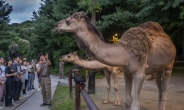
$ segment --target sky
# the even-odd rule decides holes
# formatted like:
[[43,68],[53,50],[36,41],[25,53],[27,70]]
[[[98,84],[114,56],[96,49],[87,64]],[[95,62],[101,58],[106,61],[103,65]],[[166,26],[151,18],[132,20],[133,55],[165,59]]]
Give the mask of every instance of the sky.
[[9,16],[11,20],[10,19],[10,24],[15,23],[20,23],[27,20],[31,20],[33,10],[38,11],[38,10],[40,6],[41,0],[6,0],[6,3],[10,3],[8,4],[13,6],[13,10],[10,14]]

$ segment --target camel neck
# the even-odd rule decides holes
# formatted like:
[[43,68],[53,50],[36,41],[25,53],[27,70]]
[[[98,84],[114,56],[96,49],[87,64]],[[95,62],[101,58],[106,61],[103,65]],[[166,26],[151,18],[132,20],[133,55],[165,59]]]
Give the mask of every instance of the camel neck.
[[113,44],[109,44],[104,42],[93,32],[91,32],[86,30],[84,31],[83,29],[83,31],[76,34],[76,40],[80,48],[84,50],[89,54],[93,56],[94,58],[102,63],[112,66],[124,66],[126,65],[122,65],[126,63],[126,59],[128,59],[129,55],[126,53],[129,53],[123,46],[121,42]]
[[95,60],[91,61],[89,61],[81,59],[80,60],[79,58],[75,60],[74,63],[75,64],[76,64],[84,68],[89,69],[96,69],[94,70],[99,69],[106,69],[108,66],[102,63]]

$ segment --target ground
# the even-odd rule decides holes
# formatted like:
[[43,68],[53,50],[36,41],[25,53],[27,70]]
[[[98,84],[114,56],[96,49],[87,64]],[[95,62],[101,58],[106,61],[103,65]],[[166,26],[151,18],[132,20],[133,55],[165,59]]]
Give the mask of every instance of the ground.
[[[125,106],[123,101],[124,97],[124,90],[125,92],[124,85],[124,78],[120,77],[122,78],[118,78],[119,86],[119,96],[121,104],[120,106],[115,106],[113,105],[115,100],[115,95],[113,83],[111,80],[111,89],[110,100],[109,104],[102,104],[102,103],[106,96],[106,82],[105,78],[100,79],[96,79],[96,94],[92,94],[90,95],[99,108],[99,110],[127,110]],[[184,73],[183,75],[177,76],[172,75],[172,76],[169,83],[168,94],[168,99],[166,103],[166,110],[184,110]],[[154,80],[150,81],[145,81],[141,92],[140,100],[141,110],[156,110],[158,99],[158,93],[157,95],[158,90],[157,88]],[[3,107],[3,110],[49,110],[49,108],[47,107],[39,107],[42,102],[41,92],[35,92],[30,98],[23,103],[19,105],[15,104],[14,108]],[[59,76],[55,76],[51,75],[52,87],[52,96],[59,81],[66,84],[68,83],[68,78],[63,79],[59,79]],[[82,109],[80,110],[89,110],[85,104],[83,99],[82,105],[81,103]],[[38,83],[36,79],[35,82],[35,87],[38,87]],[[61,103],[61,101],[57,101],[57,104]],[[56,108],[51,110],[61,110]],[[67,93],[69,97],[69,89]],[[66,98],[66,94],[61,94],[64,95]],[[64,100],[62,97],[60,100]],[[64,92],[63,90],[60,92]],[[70,109],[65,109],[68,110]]]
[[[109,104],[102,104],[102,101],[105,99],[106,95],[106,82],[105,78],[101,79],[96,79],[96,94],[90,95],[95,103],[96,103],[100,110],[127,110],[126,108],[123,100],[124,98],[125,89],[124,78],[120,77],[122,78],[118,78],[119,86],[119,96],[121,104],[120,106],[114,106],[115,97],[114,86],[112,80],[111,81],[111,89],[110,100]],[[184,110],[184,74],[182,75],[176,76],[171,76],[168,89],[168,98],[166,104],[166,110]],[[155,80],[151,80],[153,81],[144,81],[144,83],[143,87],[141,91],[140,100],[141,110],[155,110],[157,109],[158,97],[158,90],[156,85]],[[87,110],[89,109],[85,108],[81,110]],[[86,88],[87,90],[87,87]]]

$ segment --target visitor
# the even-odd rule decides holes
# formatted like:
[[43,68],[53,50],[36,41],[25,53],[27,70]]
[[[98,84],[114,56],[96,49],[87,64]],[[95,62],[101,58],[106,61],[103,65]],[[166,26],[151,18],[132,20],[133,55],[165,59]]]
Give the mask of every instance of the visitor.
[[[38,90],[37,90],[39,93],[41,85],[40,84],[41,79],[40,75],[41,74],[37,72],[37,76],[39,85],[38,86]],[[36,69],[38,70],[39,64],[38,62],[36,65]]]
[[11,66],[12,66],[12,62],[11,58],[7,58],[6,61],[6,66],[5,70],[6,78],[6,83],[5,81],[6,85],[6,89],[5,100],[5,107],[11,107],[15,106],[12,104],[13,92],[13,87],[14,79],[13,81],[14,76],[17,76],[17,72],[14,72]]
[[50,69],[51,63],[48,58],[48,54],[45,55],[45,57],[42,53],[40,56],[40,60],[39,65],[37,72],[40,73],[41,77],[41,86],[42,90],[41,88],[42,93],[43,103],[39,106],[49,106],[50,108],[51,104],[51,84],[50,73]]
[[19,98],[20,97],[19,99],[24,99],[23,94],[23,90],[25,86],[25,82],[24,75],[26,72],[26,71],[23,65],[23,62],[20,58],[19,63],[21,66],[21,73],[22,71],[21,75],[21,79],[22,77],[21,81],[20,94]]
[[[0,99],[1,99],[3,95],[3,91],[4,87],[3,88],[4,84],[4,76],[2,72],[2,69],[0,67]],[[2,109],[2,105],[0,105],[0,110]]]
[[61,61],[59,64],[59,66],[60,78],[59,79],[63,78],[64,79],[65,79],[64,72],[64,62]]
[[26,90],[28,86],[28,75],[27,62],[25,59],[23,62],[22,68],[23,68],[24,71],[25,69],[25,75],[24,73],[23,77],[25,84],[23,90],[23,96],[25,99],[28,95],[26,91]]
[[35,76],[36,72],[36,66],[34,60],[32,60],[33,70],[33,76],[32,85],[32,89],[36,89],[34,87]]
[[32,83],[34,75],[34,73],[32,61],[31,61],[29,62],[28,63],[28,78],[29,76],[28,81],[28,91],[29,93],[33,92],[32,87]]
[[[1,57],[0,60],[0,67],[2,71],[2,74],[5,76],[5,70],[6,67],[4,65],[4,58]],[[4,83],[3,95],[1,99],[1,105],[3,105],[5,97],[6,89],[6,84]],[[6,77],[5,77],[4,78],[4,82],[6,82]]]
[[23,56],[22,60],[25,61],[27,61],[27,57],[25,56]]
[[22,81],[21,72],[21,65],[19,64],[20,56],[19,54],[15,54],[14,59],[14,63],[12,64],[12,68],[14,72],[17,72],[17,74],[18,75],[14,76],[14,91],[13,89],[14,94],[13,99],[15,103],[19,104],[20,103],[19,99],[21,88],[21,82],[22,84],[21,79]]

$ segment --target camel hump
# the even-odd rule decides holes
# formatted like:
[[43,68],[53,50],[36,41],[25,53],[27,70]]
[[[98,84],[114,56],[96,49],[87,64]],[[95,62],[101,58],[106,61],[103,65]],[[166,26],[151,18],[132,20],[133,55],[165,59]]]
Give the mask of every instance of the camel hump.
[[131,52],[131,50],[134,54],[136,56],[140,59],[138,60],[142,60],[148,52],[148,48],[152,47],[151,46],[151,43],[144,29],[143,29],[139,27],[135,27],[131,28],[125,32],[122,36],[120,40],[121,43],[122,41],[122,45],[126,48]]
[[131,28],[125,32],[124,33],[119,41],[123,43],[121,44],[129,49],[129,51],[130,51],[134,52],[135,56],[139,56],[140,60],[145,56],[142,55],[146,55],[148,51],[151,47],[152,43],[157,39],[161,38],[161,37],[171,42],[172,42],[170,38],[164,31],[160,24],[159,23],[150,21],[145,23],[139,25],[139,26]]
[[167,39],[171,40],[169,36],[165,33],[162,27],[159,23],[151,21],[143,23],[138,26],[139,27],[143,29],[144,29],[147,34],[147,35],[150,39],[154,40],[154,38],[161,37],[167,38]]
[[161,26],[161,25],[156,22],[148,21],[150,22],[146,22],[139,25],[138,27],[140,27],[147,30],[153,30],[157,32],[164,32],[162,27]]

